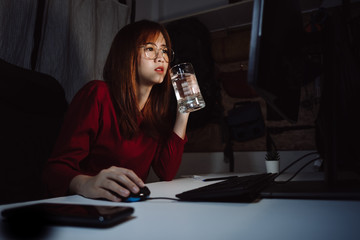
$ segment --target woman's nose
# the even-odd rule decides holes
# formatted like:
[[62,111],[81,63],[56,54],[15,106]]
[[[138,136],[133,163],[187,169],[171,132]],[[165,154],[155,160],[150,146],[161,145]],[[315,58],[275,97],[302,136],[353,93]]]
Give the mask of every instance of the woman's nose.
[[156,57],[156,60],[159,61],[164,62],[165,61],[163,53],[160,51],[159,51]]

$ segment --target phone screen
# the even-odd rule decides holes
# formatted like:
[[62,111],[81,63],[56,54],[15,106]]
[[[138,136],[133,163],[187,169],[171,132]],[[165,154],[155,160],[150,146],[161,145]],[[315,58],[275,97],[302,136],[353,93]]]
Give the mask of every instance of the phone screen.
[[40,224],[80,226],[87,227],[108,227],[113,226],[129,219],[129,218],[135,210],[131,207],[117,206],[98,206],[94,205],[72,204],[42,203],[29,205],[7,209],[3,210],[2,215],[7,223],[23,223],[34,224],[34,221]]

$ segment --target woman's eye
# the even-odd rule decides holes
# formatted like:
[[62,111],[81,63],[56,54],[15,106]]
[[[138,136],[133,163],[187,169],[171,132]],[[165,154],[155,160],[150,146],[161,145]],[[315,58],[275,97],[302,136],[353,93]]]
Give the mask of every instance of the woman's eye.
[[144,50],[151,52],[149,51],[154,51],[154,48],[152,47],[148,47]]

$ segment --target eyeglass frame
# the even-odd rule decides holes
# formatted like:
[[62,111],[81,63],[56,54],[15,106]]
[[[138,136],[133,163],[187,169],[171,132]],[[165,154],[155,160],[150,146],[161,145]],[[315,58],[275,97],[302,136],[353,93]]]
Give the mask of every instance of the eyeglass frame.
[[[146,57],[146,59],[153,60],[154,60],[159,57],[159,52],[162,51],[162,56],[167,63],[171,63],[174,59],[174,56],[175,54],[173,50],[164,45],[164,46],[159,48],[156,44],[152,42],[149,42],[142,45],[139,47],[144,49],[144,53]],[[146,48],[149,44],[154,46],[155,52],[155,57],[152,58],[148,56],[147,51],[146,53]],[[168,54],[164,53],[163,50],[167,48]],[[166,61],[166,57],[165,59],[164,54],[166,54],[168,59],[168,61]]]

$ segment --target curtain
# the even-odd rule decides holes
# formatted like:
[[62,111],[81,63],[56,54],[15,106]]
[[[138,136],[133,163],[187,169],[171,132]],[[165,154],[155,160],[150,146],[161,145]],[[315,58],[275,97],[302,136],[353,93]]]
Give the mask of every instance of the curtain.
[[42,37],[36,69],[41,72],[49,74],[58,79],[65,90],[67,100],[70,101],[75,93],[87,82],[94,79],[102,79],[102,69],[113,38],[119,29],[128,23],[129,19],[129,14],[128,7],[114,0],[50,0],[46,2],[44,13],[44,21]]
[[0,0],[0,58],[12,64],[29,69],[30,67],[31,56],[34,40],[33,41],[36,16],[37,4],[37,0],[22,0],[18,1],[8,0]]
[[[125,25],[130,22],[131,2],[127,0],[127,4],[123,4],[116,0],[44,0],[44,6],[39,47],[37,53],[37,58],[35,70],[50,75],[59,81],[65,91],[67,101],[70,102],[76,92],[87,82],[94,79],[102,79],[102,69],[112,41],[116,33]],[[0,38],[0,57],[6,61],[30,69],[32,51],[34,44],[34,32],[36,19],[37,7],[40,0],[35,1],[31,0],[0,0]]]

